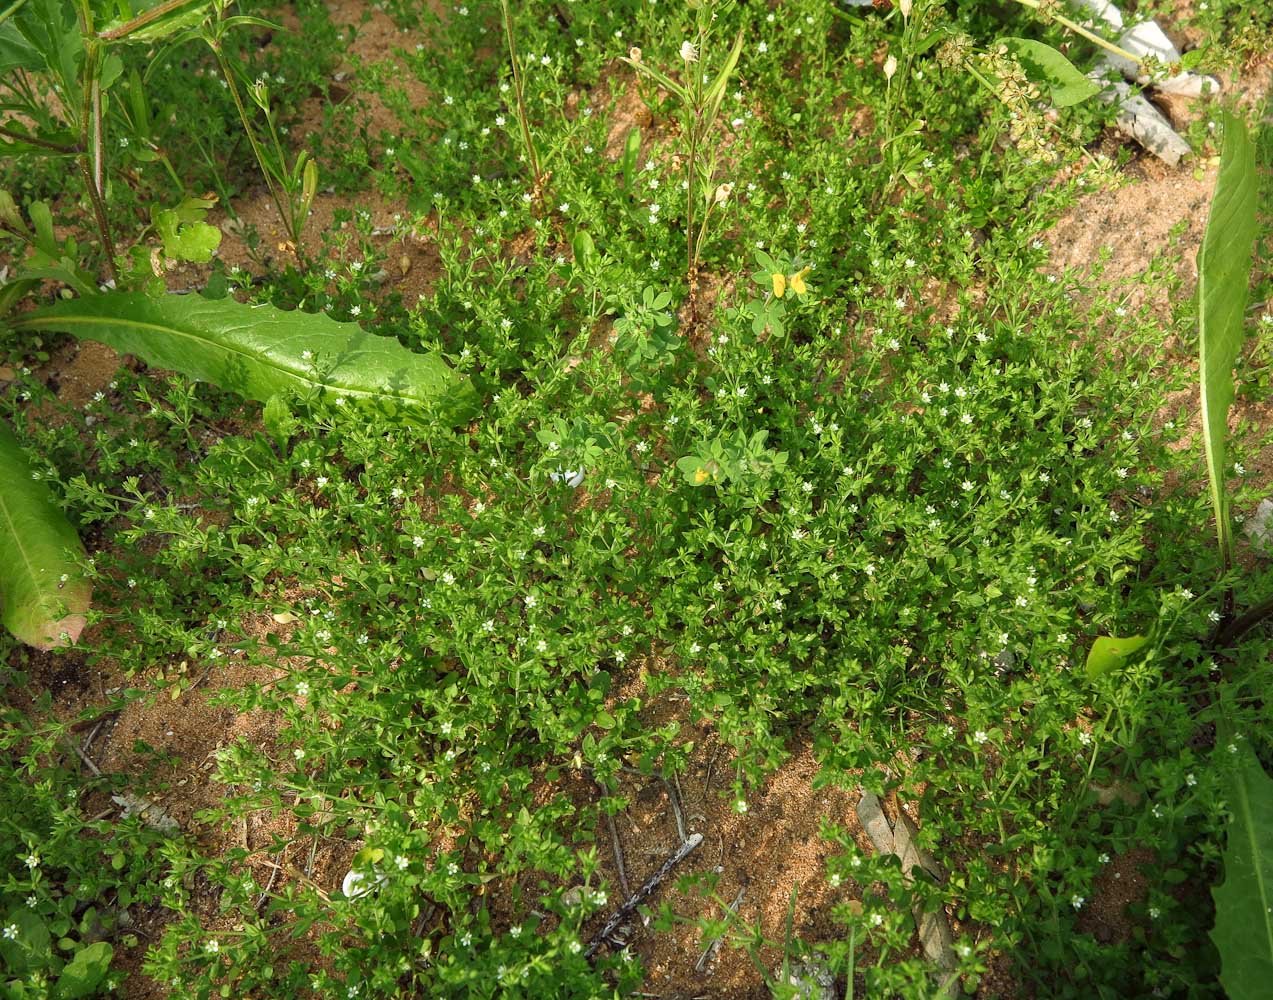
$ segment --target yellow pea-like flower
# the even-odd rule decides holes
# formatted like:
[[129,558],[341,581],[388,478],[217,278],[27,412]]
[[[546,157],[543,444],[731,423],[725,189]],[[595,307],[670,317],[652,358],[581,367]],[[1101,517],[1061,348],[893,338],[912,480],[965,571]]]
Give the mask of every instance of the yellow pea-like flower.
[[785,293],[787,280],[785,275],[779,271],[772,274],[772,281],[773,293],[776,298],[782,298]]
[[694,479],[695,485],[700,485],[707,481],[710,477],[710,473],[705,468],[701,467],[694,472]]
[[790,288],[798,295],[802,295],[806,294],[808,290],[804,279],[811,269],[810,267],[806,267],[790,277]]

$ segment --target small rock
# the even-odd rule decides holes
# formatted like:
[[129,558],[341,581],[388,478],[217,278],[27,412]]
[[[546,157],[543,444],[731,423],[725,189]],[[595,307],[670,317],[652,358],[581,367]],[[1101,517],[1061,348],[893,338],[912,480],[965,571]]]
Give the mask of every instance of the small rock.
[[775,972],[775,979],[784,985],[797,988],[793,1000],[837,1000],[836,978],[826,961],[818,956],[809,956],[804,960],[789,967],[784,976],[781,966]]

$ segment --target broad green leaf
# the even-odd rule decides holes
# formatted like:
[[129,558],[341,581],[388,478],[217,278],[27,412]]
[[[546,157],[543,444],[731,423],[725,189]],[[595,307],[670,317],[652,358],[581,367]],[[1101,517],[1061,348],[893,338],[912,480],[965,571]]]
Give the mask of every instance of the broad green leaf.
[[138,13],[129,20],[108,23],[99,33],[99,37],[111,41],[148,43],[167,38],[181,30],[196,26],[208,15],[208,0],[165,0]]
[[1216,910],[1216,920],[1211,935],[1221,958],[1220,980],[1230,1000],[1257,1000],[1268,997],[1273,977],[1273,784],[1246,740],[1221,740],[1214,753],[1222,756],[1221,766],[1228,774],[1228,797],[1229,819],[1224,865],[1224,882],[1212,889]]
[[594,265],[597,259],[597,253],[594,242],[587,231],[582,230],[576,233],[572,242],[575,263],[579,267],[586,269]]
[[55,304],[22,317],[14,323],[21,329],[65,331],[79,338],[101,341],[121,352],[136,355],[152,366],[170,369],[263,403],[278,393],[307,396],[323,395],[376,406],[390,413],[432,411],[453,423],[465,422],[477,411],[476,396],[468,379],[454,372],[436,353],[416,354],[394,340],[366,332],[356,324],[339,322],[323,314],[284,311],[269,305],[245,305],[232,299],[210,300],[195,296],[168,295],[156,298],[136,293],[106,293]]
[[291,412],[286,399],[283,395],[277,394],[269,398],[264,407],[262,418],[267,432],[281,445],[285,444],[288,438],[292,436],[298,430],[298,422]]
[[634,125],[629,131],[626,138],[621,163],[622,173],[624,180],[625,190],[630,197],[634,191],[638,157],[640,152],[641,136],[640,129]]
[[1120,667],[1128,660],[1130,656],[1148,643],[1148,637],[1140,635],[1127,637],[1105,636],[1098,637],[1094,642],[1086,660],[1086,669],[1089,677],[1095,677]]
[[33,477],[34,471],[8,426],[0,422],[0,615],[6,628],[19,640],[46,651],[77,640],[84,627],[92,589],[82,570],[85,552],[78,536],[42,481]]
[[107,976],[113,956],[113,948],[108,942],[100,941],[80,949],[62,971],[53,994],[59,1000],[79,1000],[95,993]]
[[1062,53],[1048,45],[1034,40],[1016,37],[1007,37],[1002,40],[1020,63],[1026,75],[1031,81],[1045,84],[1049,89],[1053,105],[1059,108],[1068,107],[1078,104],[1100,92],[1101,86],[1080,72]]
[[1243,123],[1226,112],[1221,162],[1206,230],[1198,256],[1200,387],[1204,447],[1218,542],[1225,567],[1232,564],[1233,546],[1228,499],[1225,489],[1227,416],[1235,391],[1232,373],[1241,347],[1253,247],[1257,232],[1257,190],[1254,149]]

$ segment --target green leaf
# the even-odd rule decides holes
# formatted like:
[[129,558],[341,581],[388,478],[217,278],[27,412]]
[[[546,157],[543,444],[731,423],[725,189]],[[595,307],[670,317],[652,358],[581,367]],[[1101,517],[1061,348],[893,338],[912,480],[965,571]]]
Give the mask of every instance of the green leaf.
[[1089,677],[1096,677],[1122,666],[1126,663],[1130,656],[1148,643],[1148,637],[1141,635],[1127,637],[1105,636],[1098,637],[1094,642],[1086,660],[1086,670]]
[[284,311],[270,305],[245,305],[232,299],[210,300],[195,296],[170,295],[154,298],[139,293],[107,293],[56,304],[21,317],[14,325],[22,329],[63,331],[83,339],[99,340],[121,352],[136,355],[152,366],[169,369],[264,403],[277,393],[292,393],[302,397],[328,395],[378,407],[390,413],[431,411],[455,425],[467,421],[477,410],[476,395],[468,379],[454,372],[436,353],[417,354],[393,340],[365,332],[357,324],[337,322],[326,315]]
[[1053,105],[1060,108],[1076,105],[1100,92],[1101,86],[1080,72],[1062,53],[1048,45],[1034,40],[1016,37],[1007,37],[1002,40],[1017,59],[1028,78],[1033,82],[1047,84]]
[[597,261],[597,253],[594,242],[588,232],[580,229],[573,238],[572,247],[576,265],[585,269],[592,267]]
[[1216,521],[1217,539],[1225,566],[1232,565],[1233,545],[1228,500],[1224,487],[1226,467],[1225,446],[1228,411],[1236,393],[1232,374],[1242,343],[1244,317],[1252,259],[1252,248],[1257,232],[1257,189],[1254,148],[1243,123],[1226,112],[1221,163],[1204,238],[1198,254],[1200,386],[1204,444],[1212,505]]
[[1273,784],[1246,740],[1221,740],[1214,753],[1223,756],[1222,767],[1228,774],[1229,823],[1224,863],[1224,882],[1212,890],[1216,908],[1216,920],[1211,935],[1221,960],[1220,980],[1230,1000],[1256,1000],[1269,995],[1269,985],[1273,978]]
[[271,436],[282,446],[296,432],[298,423],[291,412],[286,399],[282,394],[275,394],[266,402],[263,412],[263,424]]
[[222,236],[220,229],[203,221],[207,211],[214,203],[215,199],[188,198],[173,209],[160,209],[153,212],[153,223],[164,245],[164,253],[168,257],[183,261],[206,263],[211,260],[212,254],[219,246]]
[[108,942],[100,941],[80,949],[69,963],[64,967],[58,980],[54,994],[60,1000],[77,1000],[91,995],[96,992],[108,973],[113,954],[112,946]]
[[33,470],[8,426],[0,422],[0,499],[0,615],[6,628],[18,639],[44,651],[66,644],[65,635],[74,643],[84,628],[92,591],[81,567],[87,556],[75,531],[42,481],[32,478]]

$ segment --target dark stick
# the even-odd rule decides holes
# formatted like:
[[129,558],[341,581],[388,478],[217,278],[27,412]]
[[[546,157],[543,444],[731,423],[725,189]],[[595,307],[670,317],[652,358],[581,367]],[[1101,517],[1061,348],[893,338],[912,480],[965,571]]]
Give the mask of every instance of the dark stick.
[[627,878],[621,845],[618,834],[617,828],[612,815],[605,811],[605,815],[608,825],[620,884],[625,896],[629,896],[631,892]]
[[626,901],[619,907],[597,934],[593,936],[585,952],[585,957],[591,959],[601,946],[636,909],[639,905],[647,899],[676,866],[688,856],[702,841],[702,834],[695,833],[682,843],[677,849],[649,879]]
[[660,777],[665,789],[674,814],[678,835],[683,843],[687,838],[683,815],[677,795],[672,785],[666,778]]

